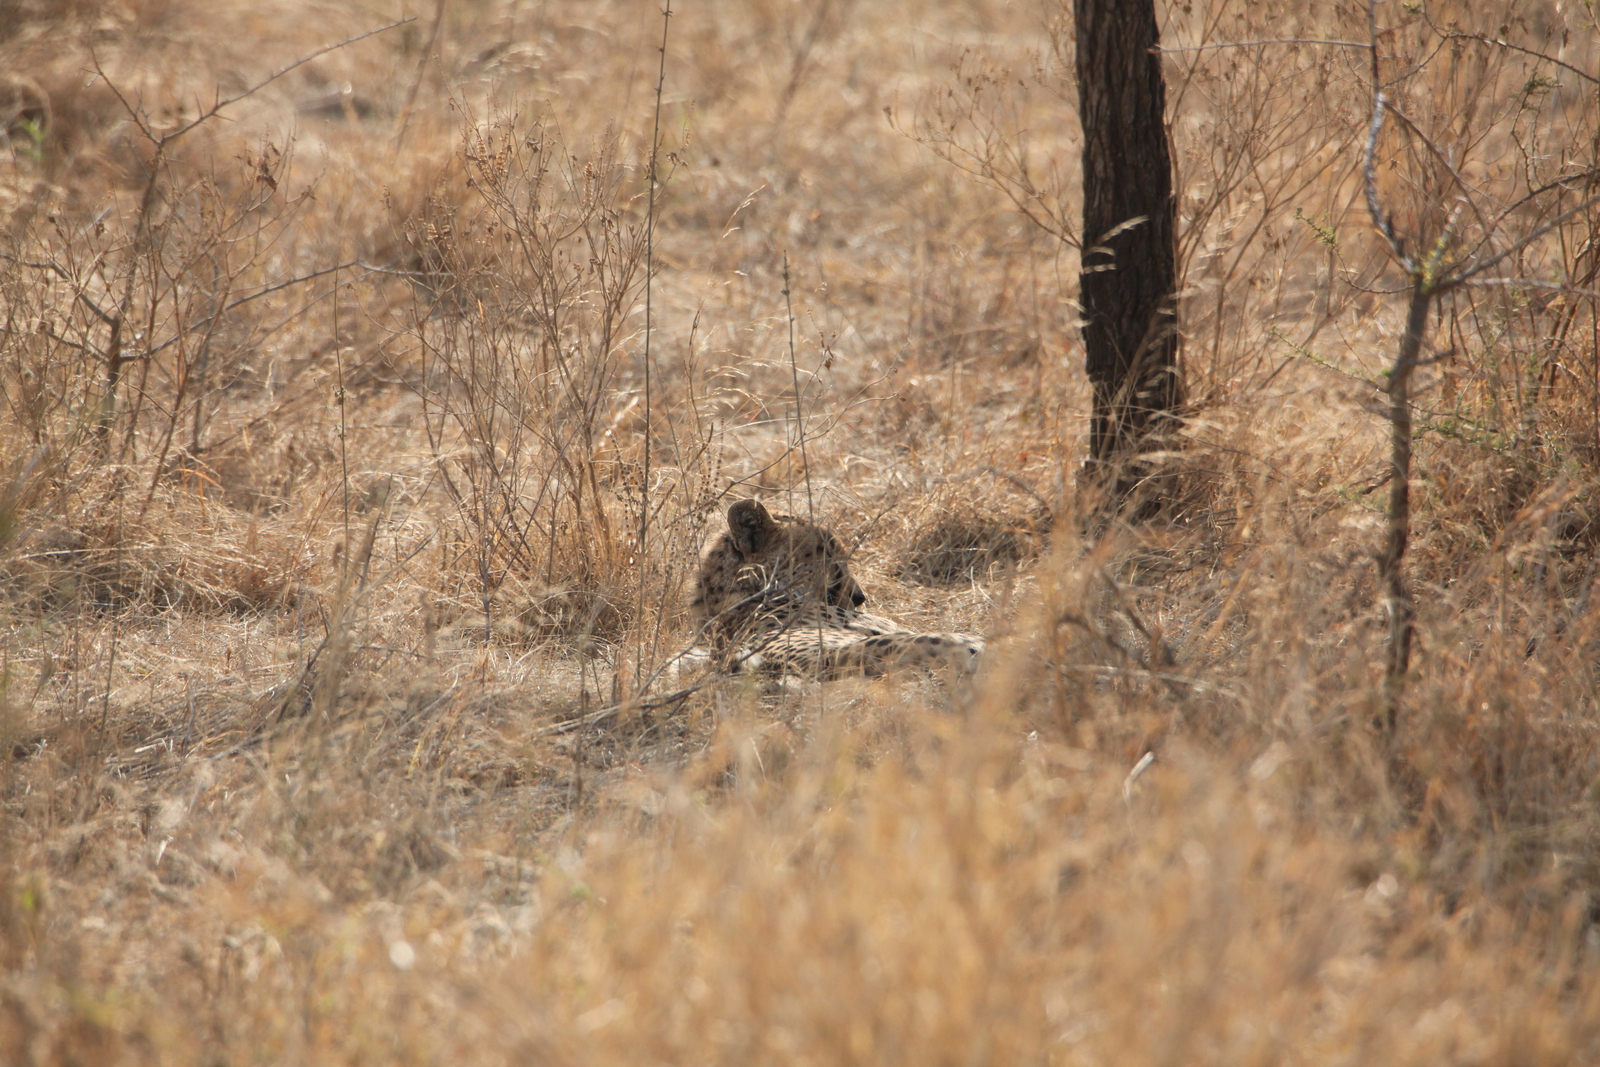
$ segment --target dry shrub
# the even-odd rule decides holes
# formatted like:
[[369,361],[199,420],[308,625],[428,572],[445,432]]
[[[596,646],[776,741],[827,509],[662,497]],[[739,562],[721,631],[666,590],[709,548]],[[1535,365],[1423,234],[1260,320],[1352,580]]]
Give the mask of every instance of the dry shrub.
[[[615,631],[624,620],[631,552],[637,549],[637,505],[630,517],[618,497],[619,470],[636,453],[617,444],[619,429],[632,427],[632,405],[616,404],[616,392],[633,376],[623,357],[638,328],[632,322],[642,283],[643,229],[626,204],[624,168],[605,146],[584,162],[543,130],[520,131],[508,120],[464,133],[462,176],[441,181],[419,217],[406,221],[406,238],[418,259],[430,308],[419,308],[411,326],[426,358],[422,374],[423,414],[440,479],[463,531],[459,557],[488,617],[496,594],[508,579],[554,592],[567,588],[593,601],[570,618],[572,636]],[[531,614],[559,618],[567,613],[534,609]]]

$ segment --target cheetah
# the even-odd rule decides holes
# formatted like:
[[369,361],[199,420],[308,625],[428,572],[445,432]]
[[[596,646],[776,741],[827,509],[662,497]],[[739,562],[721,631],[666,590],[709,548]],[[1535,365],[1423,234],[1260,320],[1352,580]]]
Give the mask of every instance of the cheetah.
[[901,667],[950,665],[972,672],[984,645],[979,637],[955,633],[921,633],[860,611],[867,597],[850,572],[844,547],[827,528],[793,516],[771,514],[758,500],[742,499],[727,507],[727,530],[710,540],[702,554],[691,611],[721,668],[732,673],[746,668],[770,673],[830,677],[880,675]]

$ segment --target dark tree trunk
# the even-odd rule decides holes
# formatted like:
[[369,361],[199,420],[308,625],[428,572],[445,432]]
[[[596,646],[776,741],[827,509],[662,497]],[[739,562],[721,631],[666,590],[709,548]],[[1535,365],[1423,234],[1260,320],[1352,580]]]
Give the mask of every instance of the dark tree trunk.
[[1169,429],[1184,397],[1177,361],[1175,205],[1171,159],[1164,122],[1165,94],[1153,0],[1076,0],[1076,59],[1081,123],[1083,131],[1084,250],[1080,278],[1087,371],[1093,387],[1091,454],[1094,465],[1115,464],[1119,495],[1130,489],[1138,477],[1125,463],[1133,454],[1157,444],[1151,438]]

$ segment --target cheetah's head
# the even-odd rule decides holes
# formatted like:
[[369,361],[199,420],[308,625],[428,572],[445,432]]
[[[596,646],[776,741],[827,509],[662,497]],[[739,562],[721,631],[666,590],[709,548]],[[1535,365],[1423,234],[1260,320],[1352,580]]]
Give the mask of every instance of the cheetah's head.
[[746,565],[758,568],[765,573],[767,584],[802,597],[822,596],[829,605],[845,609],[860,607],[867,598],[849,570],[847,556],[841,544],[828,530],[811,522],[786,516],[773,517],[759,501],[748,499],[733,503],[726,511],[730,540]]

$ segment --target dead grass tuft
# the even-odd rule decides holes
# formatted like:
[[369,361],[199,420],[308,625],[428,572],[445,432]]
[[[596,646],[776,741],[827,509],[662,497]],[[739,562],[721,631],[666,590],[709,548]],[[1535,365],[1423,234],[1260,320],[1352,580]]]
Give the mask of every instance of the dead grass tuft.
[[942,518],[917,530],[911,544],[901,557],[896,574],[904,580],[935,585],[944,585],[989,579],[997,569],[1013,568],[1034,555],[1035,534],[1025,525],[997,523],[986,517]]

